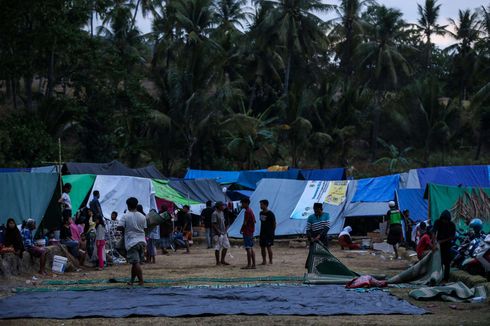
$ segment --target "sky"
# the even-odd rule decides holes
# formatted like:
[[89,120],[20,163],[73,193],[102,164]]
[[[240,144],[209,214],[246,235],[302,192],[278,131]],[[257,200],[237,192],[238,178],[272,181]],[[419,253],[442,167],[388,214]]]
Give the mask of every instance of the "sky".
[[[459,9],[474,9],[483,6],[490,6],[490,0],[438,0],[441,5],[440,13],[439,24],[444,25],[449,25],[448,18],[457,19]],[[399,9],[403,14],[404,19],[409,23],[415,23],[418,17],[417,6],[418,3],[423,4],[425,0],[377,0],[378,3],[390,7]],[[143,33],[151,32],[151,17],[144,18],[140,15],[138,15],[138,26]],[[440,47],[444,48],[454,43],[454,40],[448,36],[436,36],[433,42]],[[338,1],[323,1],[330,4],[338,4]],[[326,16],[321,18],[327,19],[334,18]]]

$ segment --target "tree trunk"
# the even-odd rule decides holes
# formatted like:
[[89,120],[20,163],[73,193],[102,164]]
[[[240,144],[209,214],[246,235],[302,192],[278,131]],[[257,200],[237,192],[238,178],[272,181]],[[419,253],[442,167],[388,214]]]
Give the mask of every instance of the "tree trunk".
[[8,78],[5,80],[6,84],[6,95],[7,99],[11,97],[12,93],[11,80],[12,79]]
[[381,112],[380,104],[379,95],[375,95],[375,105],[373,113],[372,139],[371,140],[371,161],[375,161],[376,160],[377,152],[377,142],[379,134],[379,128]]
[[17,81],[14,79],[11,80],[12,86],[12,97],[14,108],[16,111],[17,109]]
[[141,0],[137,0],[137,1],[134,14],[133,15],[133,16],[130,29],[131,31],[134,28],[135,24],[138,11],[138,8],[139,10]]
[[32,101],[33,103],[32,94],[32,87],[33,77],[31,76],[24,76],[24,84],[26,100],[25,103],[26,109],[30,111],[32,110]]
[[289,91],[289,86],[290,74],[292,57],[291,56],[290,51],[288,51],[287,61],[286,65],[285,74],[284,89],[283,94],[286,98],[287,103],[289,103],[288,97]]
[[477,147],[475,155],[475,161],[479,160],[481,153],[482,145],[486,134],[486,130],[484,125],[483,118],[480,122],[480,132],[479,134]]
[[92,39],[94,35],[94,7],[93,9],[90,16],[90,33]]
[[55,38],[50,52],[50,56],[48,64],[48,69],[47,78],[48,80],[46,94],[47,97],[52,97],[54,88],[54,66],[55,56],[56,38]]

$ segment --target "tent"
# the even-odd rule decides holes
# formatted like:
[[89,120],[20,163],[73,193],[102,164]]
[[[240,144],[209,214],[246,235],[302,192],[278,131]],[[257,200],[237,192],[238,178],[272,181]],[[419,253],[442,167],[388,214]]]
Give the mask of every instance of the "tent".
[[341,180],[345,179],[345,168],[333,168],[331,169],[318,169],[300,170],[299,178],[305,180],[321,180],[328,181],[337,180]]
[[29,168],[0,168],[0,173],[12,173],[23,172],[27,173],[31,172],[31,169]]
[[[275,214],[277,223],[276,232],[276,236],[300,235],[305,234],[307,216],[312,213],[311,208],[314,202],[319,201],[324,201],[338,190],[338,205],[324,203],[324,210],[330,214],[331,227],[329,233],[338,235],[343,227],[344,221],[343,214],[346,206],[352,197],[353,192],[351,191],[353,182],[341,181],[340,183],[324,181],[312,181],[277,179],[263,179],[259,183],[257,188],[250,198],[251,203],[250,206],[254,212],[257,220],[259,219],[260,207],[259,201],[266,198],[269,202],[269,207]],[[229,232],[229,236],[238,238],[241,237],[240,233],[240,229],[243,222],[243,212],[241,212],[235,221],[230,227]],[[257,222],[255,230],[255,235],[260,235],[260,222]]]
[[445,210],[449,210],[453,220],[459,228],[466,229],[467,227],[465,222],[477,217],[481,219],[484,223],[484,232],[490,232],[490,188],[464,187],[459,187],[431,184],[427,186],[426,195],[429,201],[429,216],[433,223],[439,218],[441,213]]
[[77,163],[73,162],[65,164],[63,168],[63,174],[82,174],[105,175],[111,175],[115,176],[119,175],[124,176],[132,176],[136,177],[160,179],[166,179],[153,165],[148,166],[144,168],[132,169],[126,166],[120,162],[116,160],[113,161],[108,163]]
[[[59,208],[53,212],[47,211],[52,201],[56,202],[59,197],[58,174],[43,174],[21,173],[0,173],[0,205],[1,209],[0,218],[0,224],[4,224],[9,217],[14,218],[18,223],[29,218],[33,218],[39,227],[42,221],[46,225],[59,225],[61,214]],[[43,221],[46,216],[48,220]]]
[[[96,178],[92,189],[100,191],[100,202],[104,216],[109,217],[112,211],[116,211],[120,217],[127,209],[126,201],[129,197],[133,197],[137,198],[139,203],[143,206],[144,211],[147,213],[152,209],[156,209],[155,192],[152,181],[153,180],[144,178],[125,176],[118,176],[98,175]],[[89,197],[92,199],[93,195]]]
[[207,179],[198,179],[194,180],[170,180],[168,184],[172,188],[178,192],[184,197],[200,203],[204,203],[209,200],[216,202],[221,201],[227,202],[229,199],[223,192],[223,190],[220,186],[215,180]]
[[395,192],[398,187],[399,183],[399,174],[395,175],[391,175],[373,178],[362,179],[358,180],[356,192],[352,202],[387,202],[395,198]]
[[299,175],[300,170],[294,169],[290,169],[286,171],[277,172],[259,171],[245,171],[241,172],[237,183],[242,186],[251,189],[256,189],[258,182],[263,179],[290,179],[297,180]]
[[87,197],[94,184],[96,177],[95,175],[87,174],[82,174],[78,175],[66,175],[62,177],[63,184],[69,183],[72,185],[72,189],[70,193],[70,198],[72,203],[73,213],[80,208],[82,204]]
[[408,172],[408,179],[405,188],[412,188],[425,189],[428,184],[431,183],[452,186],[490,187],[489,165],[481,165],[479,166],[459,166],[437,167],[413,169]]
[[238,180],[241,171],[222,171],[202,170],[198,170],[188,169],[184,179],[188,180],[199,179],[213,179],[222,185],[236,183]]
[[167,201],[167,202],[171,202],[180,206],[185,205],[193,205],[202,203],[185,197],[178,192],[170,186],[168,180],[164,180],[152,179],[152,183],[155,190],[155,194],[156,198],[163,199]]
[[400,189],[397,191],[397,195],[399,207],[401,211],[408,209],[410,212],[410,217],[412,220],[417,222],[422,221],[426,221],[428,217],[428,203],[426,199],[424,199],[424,189]]

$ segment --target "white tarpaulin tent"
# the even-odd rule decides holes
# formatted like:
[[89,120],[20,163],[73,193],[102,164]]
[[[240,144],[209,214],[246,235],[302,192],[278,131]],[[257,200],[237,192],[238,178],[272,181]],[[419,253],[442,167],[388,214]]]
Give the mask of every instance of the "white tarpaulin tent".
[[[100,175],[97,176],[92,189],[93,191],[98,190],[100,193],[100,198],[99,200],[105,217],[110,217],[111,212],[116,211],[120,217],[127,208],[126,201],[129,197],[133,197],[137,198],[139,203],[143,206],[144,211],[147,213],[152,209],[156,209],[155,192],[151,179],[126,176],[116,176]],[[91,194],[90,199],[87,206],[94,196]]]

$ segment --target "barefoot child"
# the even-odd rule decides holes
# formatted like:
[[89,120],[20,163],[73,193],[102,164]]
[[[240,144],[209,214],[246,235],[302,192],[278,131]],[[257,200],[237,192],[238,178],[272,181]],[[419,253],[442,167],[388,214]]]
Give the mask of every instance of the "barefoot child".
[[100,215],[96,217],[96,245],[97,249],[98,265],[98,270],[103,270],[104,266],[105,246],[106,241],[105,240],[105,227],[104,218]]

